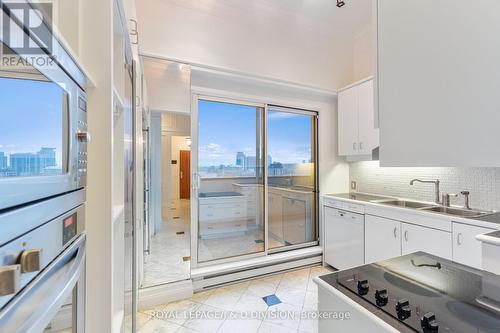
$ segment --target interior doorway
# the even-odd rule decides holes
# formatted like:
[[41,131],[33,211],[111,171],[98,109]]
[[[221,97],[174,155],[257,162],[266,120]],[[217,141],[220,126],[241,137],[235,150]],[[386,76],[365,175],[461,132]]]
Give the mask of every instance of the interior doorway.
[[179,178],[180,184],[180,199],[190,199],[191,186],[190,167],[190,150],[181,150],[180,153],[180,162],[179,160],[180,166]]
[[191,147],[190,115],[161,112],[158,117],[152,117],[150,122],[161,122],[157,125],[158,129],[155,133],[151,133],[151,142],[157,142],[151,145],[151,162],[160,170],[151,174],[150,185],[152,193],[157,191],[159,196],[158,205],[154,210],[159,209],[162,213],[151,214],[147,222],[149,226],[147,236],[149,246],[145,249],[144,276],[141,287],[146,288],[188,279],[190,278],[190,234],[190,177],[190,153]]

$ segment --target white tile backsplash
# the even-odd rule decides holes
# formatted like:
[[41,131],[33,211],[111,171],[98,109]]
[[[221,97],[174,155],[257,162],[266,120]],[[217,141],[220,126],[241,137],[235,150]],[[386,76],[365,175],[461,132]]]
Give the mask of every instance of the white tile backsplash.
[[[362,192],[392,196],[428,201],[434,201],[434,184],[426,184],[416,183],[412,186],[408,183],[415,178],[428,180],[440,179],[441,193],[459,193],[465,190],[470,191],[470,203],[473,208],[493,210],[500,210],[500,168],[422,168],[380,167],[378,161],[371,161],[367,162],[350,163],[350,181],[357,181],[357,191]],[[453,205],[463,205],[464,201],[463,195],[450,200]]]

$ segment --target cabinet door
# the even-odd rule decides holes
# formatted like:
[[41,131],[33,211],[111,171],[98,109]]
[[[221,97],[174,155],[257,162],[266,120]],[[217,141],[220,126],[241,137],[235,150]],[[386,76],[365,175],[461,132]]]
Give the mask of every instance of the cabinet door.
[[485,228],[457,223],[453,223],[453,261],[469,266],[480,269],[482,268],[482,243],[475,238],[477,235],[493,231],[492,229]]
[[500,27],[500,1],[432,1],[432,8],[429,1],[377,1],[378,25],[376,31],[378,75],[380,134],[380,162],[382,166],[449,166],[498,167],[500,163],[500,132],[497,127],[500,122],[500,95],[497,90],[500,85],[500,67],[497,62],[500,57]]
[[372,154],[372,150],[379,146],[379,130],[375,129],[374,110],[374,93],[373,80],[369,80],[361,84],[357,87],[358,91],[358,113],[359,135],[359,154],[364,155]]
[[364,216],[360,214],[348,213],[343,211],[325,207],[324,214],[325,218],[324,225],[324,232],[325,236],[324,243],[324,254],[326,263],[338,269],[345,269],[359,266],[364,264]]
[[356,155],[358,152],[358,92],[357,87],[353,87],[342,91],[338,93],[338,121],[339,145],[338,147],[340,156]]
[[269,229],[270,235],[274,240],[279,242],[283,242],[284,238],[283,233],[283,203],[282,196],[278,194],[270,192],[268,197],[269,203],[268,209]]
[[283,197],[283,233],[286,246],[287,245],[294,245],[304,243],[306,240],[306,205],[305,201]]
[[403,223],[402,224],[402,254],[404,255],[415,252],[421,251],[447,259],[452,259],[452,237],[451,233],[439,230],[419,226]]
[[389,219],[367,215],[365,217],[365,263],[371,263],[399,256],[401,255],[401,222]]

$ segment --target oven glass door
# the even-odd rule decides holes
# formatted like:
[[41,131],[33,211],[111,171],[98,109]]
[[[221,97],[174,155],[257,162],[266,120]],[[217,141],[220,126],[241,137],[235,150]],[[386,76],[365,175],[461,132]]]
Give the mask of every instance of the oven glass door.
[[[79,88],[63,70],[56,65],[46,67],[27,62],[17,65],[0,61],[0,195],[3,199],[0,203],[0,210],[29,203],[41,199],[71,191],[77,188],[77,148],[76,133],[78,125],[77,117]],[[9,48],[0,41],[2,51]]]
[[0,178],[25,177],[60,175],[68,172],[68,144],[67,140],[68,120],[68,99],[67,92],[56,83],[49,80],[39,72],[33,70],[29,73],[23,73],[11,71],[0,71],[0,100],[2,104],[2,121],[0,121]]

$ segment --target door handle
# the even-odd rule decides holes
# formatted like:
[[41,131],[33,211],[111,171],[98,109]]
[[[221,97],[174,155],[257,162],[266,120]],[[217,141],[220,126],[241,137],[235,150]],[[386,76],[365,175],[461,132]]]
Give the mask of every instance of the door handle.
[[405,241],[408,241],[408,231],[405,231],[404,234]]
[[180,179],[183,179],[183,173],[184,172],[180,171]]

